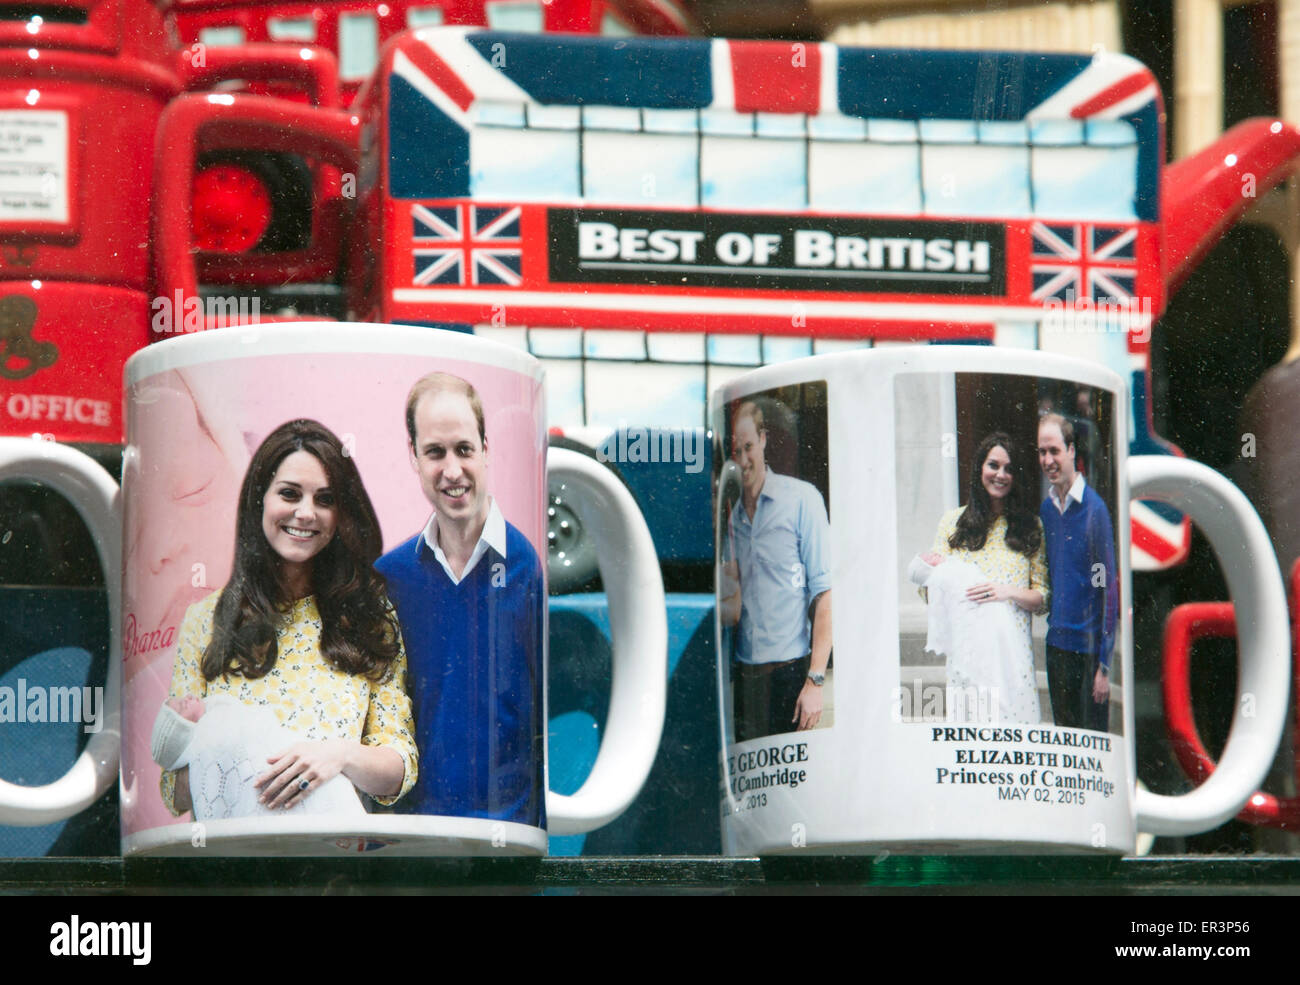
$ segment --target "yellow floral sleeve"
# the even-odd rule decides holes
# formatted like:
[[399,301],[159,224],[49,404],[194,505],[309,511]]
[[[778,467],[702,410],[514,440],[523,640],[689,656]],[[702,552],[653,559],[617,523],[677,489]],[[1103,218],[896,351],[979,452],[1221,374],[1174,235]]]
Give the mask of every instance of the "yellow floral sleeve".
[[[414,722],[411,702],[406,690],[407,660],[399,629],[395,629],[400,650],[384,680],[371,686],[368,708],[361,741],[364,745],[388,747],[396,751],[402,758],[404,765],[404,776],[401,788],[394,797],[373,797],[380,804],[391,805],[407,793],[414,785],[418,776],[418,756],[414,735]],[[394,609],[389,605],[389,616],[395,620]]]
[[[200,669],[200,661],[210,639],[217,593],[189,607],[182,622],[172,670],[172,679],[167,698],[179,698],[189,696],[203,698],[208,690]],[[175,809],[175,788],[176,772],[163,770],[160,779],[160,792],[163,803],[175,817],[184,813]]]
[[957,521],[965,507],[960,507],[944,514],[940,520],[932,547],[932,552],[948,556],[952,555],[952,549],[949,544],[949,539],[956,530]]

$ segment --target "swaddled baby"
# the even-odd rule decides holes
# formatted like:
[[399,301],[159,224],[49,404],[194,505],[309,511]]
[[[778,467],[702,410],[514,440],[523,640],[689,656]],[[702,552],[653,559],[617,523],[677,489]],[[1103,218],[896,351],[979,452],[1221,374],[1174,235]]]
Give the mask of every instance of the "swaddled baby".
[[946,719],[959,722],[986,721],[1009,723],[1036,723],[1041,721],[1032,648],[1028,634],[1018,626],[1011,601],[974,602],[969,595],[970,587],[988,582],[988,577],[973,563],[932,553],[914,557],[907,572],[910,580],[926,589],[928,605],[928,632],[925,650],[944,656],[947,681]]
[[166,771],[189,766],[189,783],[195,820],[203,820],[257,816],[309,815],[362,816],[366,812],[352,783],[341,774],[322,784],[292,808],[273,808],[259,802],[260,791],[253,781],[268,769],[268,760],[305,738],[281,725],[270,707],[245,705],[231,695],[218,694],[204,699],[193,697],[167,700],[160,709],[151,737],[152,758]]

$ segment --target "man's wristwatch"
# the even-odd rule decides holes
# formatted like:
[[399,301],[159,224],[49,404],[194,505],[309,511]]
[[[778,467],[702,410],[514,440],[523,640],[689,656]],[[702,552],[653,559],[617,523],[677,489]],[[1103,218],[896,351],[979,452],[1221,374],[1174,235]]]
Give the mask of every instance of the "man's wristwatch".
[[808,681],[818,687],[824,686],[825,680],[825,673],[819,673],[809,672],[806,676]]

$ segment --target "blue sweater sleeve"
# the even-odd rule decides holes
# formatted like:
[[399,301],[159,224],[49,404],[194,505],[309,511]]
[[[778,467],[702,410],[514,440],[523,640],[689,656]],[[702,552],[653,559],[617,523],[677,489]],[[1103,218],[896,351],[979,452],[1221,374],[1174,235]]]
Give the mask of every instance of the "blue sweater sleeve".
[[1099,658],[1100,665],[1109,671],[1118,620],[1119,602],[1119,578],[1115,557],[1113,526],[1109,513],[1103,501],[1098,496],[1095,501],[1095,510],[1088,530],[1093,543],[1090,548],[1091,556],[1104,566],[1104,606]]
[[500,652],[496,672],[498,732],[493,741],[495,779],[492,816],[525,824],[545,824],[542,751],[544,725],[541,714],[541,683],[543,607],[546,599],[540,560],[522,533],[508,524],[507,531],[508,580],[514,624],[510,632],[512,644]]

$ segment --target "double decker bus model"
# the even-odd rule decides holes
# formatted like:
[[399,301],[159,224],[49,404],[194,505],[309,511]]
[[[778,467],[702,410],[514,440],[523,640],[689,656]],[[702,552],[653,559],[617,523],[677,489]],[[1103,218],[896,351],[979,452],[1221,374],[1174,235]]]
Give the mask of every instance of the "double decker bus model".
[[[1037,348],[1092,358],[1133,380],[1132,451],[1175,451],[1150,432],[1148,340],[1167,291],[1211,237],[1244,206],[1225,153],[1196,159],[1161,212],[1163,121],[1159,89],[1148,70],[1128,57],[869,50],[800,43],[514,37],[487,32],[445,30],[412,34],[388,52],[359,109],[377,128],[363,150],[362,213],[375,276],[355,303],[365,318],[465,322],[477,331],[527,348],[547,363],[553,424],[598,442],[619,424],[702,427],[706,392],[753,365],[851,346],[903,341],[962,341]],[[1149,569],[1175,564],[1187,554],[1190,530],[1178,514],[1158,504],[1133,505],[1135,567]],[[1296,152],[1294,129],[1264,122],[1231,138],[1237,171],[1275,182]],[[1216,180],[1225,192],[1199,220],[1187,204]]]

